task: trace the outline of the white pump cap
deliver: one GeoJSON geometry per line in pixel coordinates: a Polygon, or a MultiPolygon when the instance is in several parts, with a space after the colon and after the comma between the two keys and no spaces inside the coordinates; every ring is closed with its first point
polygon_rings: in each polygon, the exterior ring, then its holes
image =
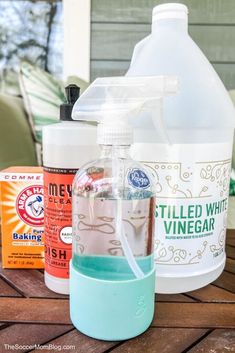
{"type": "Polygon", "coordinates": [[[179,19],[186,19],[187,21],[188,15],[188,9],[186,5],[178,3],[165,3],[167,4],[162,4],[157,6],[153,8],[152,17],[152,22],[154,22],[161,19],[168,19],[172,18],[179,19]]]}

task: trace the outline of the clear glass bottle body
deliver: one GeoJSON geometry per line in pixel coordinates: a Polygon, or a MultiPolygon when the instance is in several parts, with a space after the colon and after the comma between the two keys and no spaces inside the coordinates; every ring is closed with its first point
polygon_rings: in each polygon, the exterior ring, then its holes
{"type": "Polygon", "coordinates": [[[136,278],[127,260],[123,246],[121,232],[125,235],[129,249],[134,256],[135,261],[143,273],[148,273],[153,269],[154,263],[153,257],[154,225],[155,194],[151,177],[143,166],[129,157],[129,146],[102,146],[101,158],[84,166],[76,174],[73,185],[73,253],[72,262],[77,271],[85,275],[104,280],[126,280],[136,278]]]}

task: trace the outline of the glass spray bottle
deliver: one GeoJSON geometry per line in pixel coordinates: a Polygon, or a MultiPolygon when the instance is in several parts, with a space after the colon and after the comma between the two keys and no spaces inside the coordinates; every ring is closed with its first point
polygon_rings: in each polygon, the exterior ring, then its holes
{"type": "Polygon", "coordinates": [[[82,332],[92,337],[107,340],[123,340],[139,335],[148,328],[152,320],[154,312],[154,302],[155,274],[153,254],[154,246],[155,191],[151,176],[142,164],[133,160],[129,155],[130,146],[133,140],[132,127],[126,123],[137,117],[136,113],[146,99],[143,95],[145,84],[154,84],[150,79],[142,78],[139,83],[133,82],[133,78],[118,78],[116,79],[102,79],[94,86],[100,90],[100,96],[96,92],[95,99],[91,100],[88,92],[85,97],[77,101],[75,110],[80,112],[79,119],[83,116],[92,115],[92,109],[99,123],[97,130],[97,141],[101,148],[101,155],[99,159],[82,167],[76,175],[73,184],[73,254],[71,263],[70,292],[70,314],[73,324],[82,332]],[[101,118],[97,118],[98,105],[102,114],[101,118]],[[134,99],[130,95],[135,95],[135,90],[141,94],[134,99]],[[102,106],[98,104],[103,101],[107,101],[102,106]],[[101,100],[97,103],[98,95],[101,100]],[[91,107],[92,100],[94,105],[91,107]]]}

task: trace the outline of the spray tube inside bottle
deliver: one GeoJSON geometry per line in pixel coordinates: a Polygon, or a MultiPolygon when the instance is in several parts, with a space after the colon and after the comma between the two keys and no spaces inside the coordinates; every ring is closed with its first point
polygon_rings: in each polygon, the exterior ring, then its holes
{"type": "Polygon", "coordinates": [[[152,124],[153,129],[157,123],[153,120],[160,120],[155,111],[162,112],[161,99],[164,95],[176,92],[177,88],[177,80],[172,77],[119,77],[98,79],[88,88],[75,104],[73,111],[73,119],[98,122],[97,141],[109,153],[96,161],[92,162],[80,169],[74,181],[73,206],[73,235],[74,239],[73,250],[73,259],[71,263],[71,297],[70,305],[71,319],[77,328],[88,335],[97,338],[111,340],[131,338],[143,332],[149,325],[152,319],[154,308],[154,289],[155,279],[153,262],[154,208],[155,195],[153,183],[148,171],[139,163],[131,159],[125,151],[131,145],[133,138],[133,128],[137,126],[143,117],[147,118],[146,124],[152,124]],[[95,316],[92,322],[88,320],[89,315],[95,316]],[[151,114],[154,105],[155,115],[151,114]],[[142,113],[149,110],[148,115],[142,113]]]}
{"type": "MultiPolygon", "coordinates": [[[[132,133],[134,128],[138,128],[139,124],[143,118],[148,119],[145,124],[152,128],[159,129],[167,142],[170,143],[164,123],[162,109],[162,98],[166,95],[176,93],[178,89],[178,82],[176,77],[168,77],[161,76],[157,77],[122,77],[100,78],[95,80],[79,99],[75,105],[73,111],[73,120],[79,120],[94,121],[98,122],[97,144],[111,144],[120,145],[124,143],[132,144],[132,133]]],[[[120,238],[123,250],[129,265],[136,278],[143,278],[144,275],[136,262],[123,230],[122,221],[121,223],[122,216],[121,201],[118,206],[117,215],[120,219],[118,222],[120,238]]],[[[116,171],[117,167],[114,163],[113,170],[113,175],[116,171]]]]}

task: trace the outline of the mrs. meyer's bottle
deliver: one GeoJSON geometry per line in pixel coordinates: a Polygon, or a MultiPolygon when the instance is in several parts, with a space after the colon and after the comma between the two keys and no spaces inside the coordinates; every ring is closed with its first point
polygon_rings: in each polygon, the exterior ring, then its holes
{"type": "Polygon", "coordinates": [[[48,288],[58,293],[65,294],[69,294],[69,263],[72,253],[72,182],[75,174],[81,165],[90,159],[95,158],[99,152],[96,143],[96,127],[84,122],[73,121],[71,117],[72,108],[79,95],[79,88],[75,85],[69,85],[66,89],[67,103],[62,104],[60,108],[60,122],[43,127],[43,154],[44,176],[44,205],[45,241],[45,283],[48,288]]]}
{"type": "Polygon", "coordinates": [[[157,191],[155,254],[157,280],[155,289],[160,293],[173,293],[189,291],[206,285],[216,279],[223,270],[226,256],[225,251],[226,218],[228,201],[228,191],[234,124],[234,109],[226,91],[215,71],[206,58],[188,34],[188,12],[187,7],[181,4],[165,4],[153,8],[153,14],[152,33],[136,45],[129,70],[127,76],[158,75],[175,75],[179,77],[180,90],[179,94],[165,100],[164,113],[164,120],[155,131],[146,128],[144,122],[135,135],[137,143],[133,146],[132,153],[133,158],[145,163],[152,171],[155,176],[157,191]]]}

